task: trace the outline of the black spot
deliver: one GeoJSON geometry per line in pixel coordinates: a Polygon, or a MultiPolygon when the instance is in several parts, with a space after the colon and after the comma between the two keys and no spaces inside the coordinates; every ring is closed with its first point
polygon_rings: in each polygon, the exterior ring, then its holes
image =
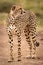
{"type": "Polygon", "coordinates": [[[34,36],[31,38],[34,39],[36,37],[34,36]]]}
{"type": "Polygon", "coordinates": [[[13,41],[13,39],[10,40],[13,41]]]}
{"type": "Polygon", "coordinates": [[[18,59],[18,61],[21,61],[21,59],[18,59]]]}
{"type": "Polygon", "coordinates": [[[26,39],[29,39],[31,37],[26,37],[26,39]]]}
{"type": "Polygon", "coordinates": [[[32,57],[32,59],[37,59],[34,57],[32,57]]]}
{"type": "Polygon", "coordinates": [[[27,36],[27,34],[24,35],[27,36]]]}
{"type": "Polygon", "coordinates": [[[21,46],[19,43],[18,46],[21,46]]]}
{"type": "Polygon", "coordinates": [[[21,52],[18,52],[18,55],[21,55],[21,52]]]}
{"type": "Polygon", "coordinates": [[[21,13],[22,15],[22,12],[21,13]]]}
{"type": "Polygon", "coordinates": [[[26,13],[25,10],[24,13],[26,13]]]}
{"type": "Polygon", "coordinates": [[[28,34],[29,36],[29,31],[28,34]]]}
{"type": "Polygon", "coordinates": [[[10,35],[9,38],[10,39],[11,39],[10,35]]]}
{"type": "Polygon", "coordinates": [[[12,48],[14,46],[9,47],[12,48]]]}
{"type": "Polygon", "coordinates": [[[18,42],[20,42],[19,40],[18,42]]]}
{"type": "Polygon", "coordinates": [[[20,49],[22,48],[18,48],[18,52],[20,49]]]}
{"type": "Polygon", "coordinates": [[[8,42],[11,43],[11,41],[8,42]]]}
{"type": "Polygon", "coordinates": [[[35,44],[37,48],[39,46],[39,42],[37,42],[35,44]]]}

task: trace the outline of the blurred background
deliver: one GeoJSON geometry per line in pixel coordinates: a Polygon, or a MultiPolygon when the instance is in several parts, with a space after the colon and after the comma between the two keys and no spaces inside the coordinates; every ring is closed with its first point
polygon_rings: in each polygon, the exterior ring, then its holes
{"type": "Polygon", "coordinates": [[[3,24],[7,23],[5,21],[7,17],[7,15],[12,5],[15,4],[13,5],[17,4],[21,5],[24,9],[33,11],[36,15],[37,16],[38,24],[38,30],[42,29],[43,25],[43,0],[0,0],[0,24],[1,24],[5,23],[3,24]]]}

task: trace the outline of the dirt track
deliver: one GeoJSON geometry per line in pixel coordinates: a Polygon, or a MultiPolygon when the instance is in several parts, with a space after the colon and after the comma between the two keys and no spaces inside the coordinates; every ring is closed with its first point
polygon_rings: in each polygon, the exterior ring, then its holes
{"type": "Polygon", "coordinates": [[[21,46],[22,50],[22,61],[21,62],[17,62],[17,38],[18,37],[14,36],[14,44],[15,42],[14,47],[14,56],[15,60],[14,58],[15,61],[11,63],[9,63],[7,62],[9,58],[9,49],[8,38],[6,30],[4,26],[0,26],[0,65],[43,65],[43,31],[40,31],[37,33],[39,42],[40,42],[40,45],[37,49],[37,53],[36,53],[38,58],[39,57],[41,58],[39,59],[27,59],[26,56],[28,56],[28,43],[27,45],[24,37],[24,34],[22,34],[22,48],[21,46]]]}

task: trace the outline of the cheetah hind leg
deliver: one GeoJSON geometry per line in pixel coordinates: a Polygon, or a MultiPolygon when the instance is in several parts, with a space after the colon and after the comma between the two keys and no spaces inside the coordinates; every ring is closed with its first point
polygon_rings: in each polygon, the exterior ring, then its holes
{"type": "Polygon", "coordinates": [[[39,42],[37,42],[36,33],[36,27],[34,26],[35,27],[31,27],[30,29],[32,40],[33,44],[32,49],[32,59],[36,59],[36,47],[40,46],[39,45],[39,42]]]}
{"type": "Polygon", "coordinates": [[[29,47],[29,57],[28,55],[27,59],[31,59],[32,55],[31,57],[32,50],[32,46],[30,36],[29,27],[28,26],[30,25],[27,25],[24,30],[25,35],[27,43],[28,43],[29,47]]]}

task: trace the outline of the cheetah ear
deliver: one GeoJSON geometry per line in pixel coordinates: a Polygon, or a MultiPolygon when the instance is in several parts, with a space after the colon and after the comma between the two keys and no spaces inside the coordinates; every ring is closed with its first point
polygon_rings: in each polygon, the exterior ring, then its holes
{"type": "Polygon", "coordinates": [[[11,10],[15,10],[16,6],[14,4],[11,9],[11,10]]]}

